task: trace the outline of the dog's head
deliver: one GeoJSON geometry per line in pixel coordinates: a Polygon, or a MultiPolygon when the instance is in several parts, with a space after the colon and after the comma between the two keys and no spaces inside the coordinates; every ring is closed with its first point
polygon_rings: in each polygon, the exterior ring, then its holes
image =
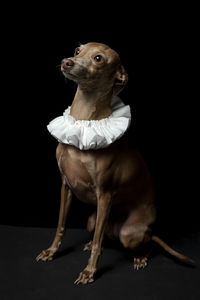
{"type": "Polygon", "coordinates": [[[125,70],[120,61],[119,55],[112,49],[105,44],[95,43],[88,43],[75,49],[74,57],[67,58],[62,60],[61,66],[61,70],[66,78],[70,79],[74,81],[79,85],[82,90],[89,91],[108,91],[112,90],[114,95],[117,95],[124,87],[128,80],[128,76],[125,70]]]}

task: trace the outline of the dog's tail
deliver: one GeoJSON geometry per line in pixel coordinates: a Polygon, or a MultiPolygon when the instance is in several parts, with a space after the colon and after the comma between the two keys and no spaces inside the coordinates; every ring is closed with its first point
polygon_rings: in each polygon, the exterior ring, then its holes
{"type": "Polygon", "coordinates": [[[193,260],[186,256],[174,250],[170,247],[163,241],[158,237],[154,235],[153,234],[152,239],[153,241],[161,246],[162,248],[173,256],[174,256],[180,260],[193,265],[196,263],[193,260]]]}

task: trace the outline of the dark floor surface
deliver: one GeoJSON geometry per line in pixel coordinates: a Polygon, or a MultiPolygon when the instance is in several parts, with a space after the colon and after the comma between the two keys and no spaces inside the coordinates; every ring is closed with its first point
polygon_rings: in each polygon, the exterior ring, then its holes
{"type": "Polygon", "coordinates": [[[0,226],[1,245],[0,248],[0,300],[14,300],[18,299],[35,300],[59,300],[63,299],[74,300],[122,299],[127,300],[131,299],[138,300],[142,299],[163,300],[200,300],[200,234],[196,234],[176,240],[171,246],[194,259],[198,263],[196,267],[187,266],[172,259],[161,250],[158,249],[151,259],[147,268],[138,271],[134,270],[130,255],[120,247],[115,248],[113,244],[105,243],[103,254],[99,261],[98,270],[95,283],[84,285],[75,285],[74,281],[87,263],[89,252],[82,252],[84,244],[90,240],[90,234],[81,229],[69,229],[66,234],[59,252],[55,260],[46,263],[42,262],[36,262],[35,257],[41,250],[48,247],[55,233],[55,229],[28,228],[5,226],[0,226]]]}

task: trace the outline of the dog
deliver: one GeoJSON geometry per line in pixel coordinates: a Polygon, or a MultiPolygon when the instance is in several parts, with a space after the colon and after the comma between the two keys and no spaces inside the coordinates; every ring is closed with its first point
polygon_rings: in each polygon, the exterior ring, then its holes
{"type": "MultiPolygon", "coordinates": [[[[150,226],[156,219],[156,211],[154,201],[155,196],[151,177],[146,164],[135,146],[130,143],[126,133],[107,147],[96,149],[80,149],[72,145],[59,142],[56,152],[57,163],[62,177],[61,200],[58,225],[54,240],[49,248],[42,251],[35,260],[51,261],[58,250],[65,230],[66,219],[69,211],[73,192],[80,201],[97,205],[97,212],[88,218],[87,230],[94,231],[93,241],[86,244],[84,250],[90,250],[91,254],[87,266],[80,274],[75,282],[77,284],[85,284],[93,282],[98,260],[102,251],[102,242],[105,234],[111,238],[118,238],[125,248],[135,250],[144,245],[148,245],[150,241],[156,242],[172,255],[186,262],[192,262],[191,259],[173,250],[157,236],[153,235],[150,226]]],[[[128,80],[128,76],[117,52],[106,45],[98,43],[88,43],[76,48],[74,56],[63,60],[61,64],[61,70],[64,76],[77,84],[77,90],[70,109],[70,116],[75,120],[89,121],[107,119],[112,113],[111,102],[113,96],[117,96],[125,86],[128,80]]],[[[134,269],[144,268],[147,264],[148,252],[134,259],[134,269]]]]}

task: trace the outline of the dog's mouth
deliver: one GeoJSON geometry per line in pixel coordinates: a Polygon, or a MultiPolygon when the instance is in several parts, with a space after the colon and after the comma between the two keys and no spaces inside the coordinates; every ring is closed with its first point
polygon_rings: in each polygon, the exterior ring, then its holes
{"type": "Polygon", "coordinates": [[[73,79],[78,79],[78,76],[70,72],[70,70],[67,70],[61,67],[61,71],[66,78],[73,79]]]}

